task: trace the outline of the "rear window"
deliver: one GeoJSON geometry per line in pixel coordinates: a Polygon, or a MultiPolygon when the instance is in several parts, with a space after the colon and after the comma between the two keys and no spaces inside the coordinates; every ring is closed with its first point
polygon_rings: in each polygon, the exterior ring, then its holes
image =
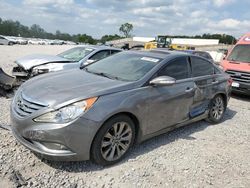
{"type": "Polygon", "coordinates": [[[194,55],[197,55],[205,58],[211,60],[212,58],[209,53],[203,52],[194,52],[194,55]]]}
{"type": "Polygon", "coordinates": [[[193,77],[197,77],[201,76],[212,75],[214,74],[214,67],[210,62],[205,60],[198,57],[192,57],[192,63],[191,61],[192,69],[192,73],[193,77]]]}
{"type": "Polygon", "coordinates": [[[238,45],[234,47],[227,60],[232,61],[246,62],[249,63],[250,61],[250,45],[238,45]]]}

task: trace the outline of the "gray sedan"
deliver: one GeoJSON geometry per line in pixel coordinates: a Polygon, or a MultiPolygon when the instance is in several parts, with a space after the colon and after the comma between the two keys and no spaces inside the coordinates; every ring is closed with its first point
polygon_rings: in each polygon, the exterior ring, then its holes
{"type": "Polygon", "coordinates": [[[119,53],[99,61],[84,68],[47,74],[32,79],[23,84],[16,93],[11,107],[12,131],[18,141],[31,150],[42,155],[42,157],[54,160],[90,160],[102,165],[109,165],[117,162],[122,159],[132,146],[154,136],[164,133],[178,127],[197,121],[205,119],[212,123],[217,123],[221,121],[227,106],[231,85],[231,79],[208,60],[191,54],[176,52],[163,53],[131,51],[119,53]]]}

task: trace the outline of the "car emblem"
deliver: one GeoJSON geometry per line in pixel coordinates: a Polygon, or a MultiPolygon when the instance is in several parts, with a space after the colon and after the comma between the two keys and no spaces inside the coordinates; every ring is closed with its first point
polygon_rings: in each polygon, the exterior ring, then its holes
{"type": "Polygon", "coordinates": [[[241,77],[241,73],[235,73],[236,78],[237,77],[241,77]]]}

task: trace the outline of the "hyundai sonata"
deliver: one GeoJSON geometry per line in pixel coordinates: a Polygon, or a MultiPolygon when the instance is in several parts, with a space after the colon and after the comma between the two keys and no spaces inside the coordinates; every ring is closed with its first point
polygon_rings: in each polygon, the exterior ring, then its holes
{"type": "Polygon", "coordinates": [[[11,130],[18,141],[31,150],[51,160],[91,160],[102,165],[109,165],[117,162],[122,159],[132,146],[154,136],[164,133],[173,129],[199,120],[206,119],[210,122],[217,123],[221,121],[225,112],[231,88],[231,79],[211,62],[203,58],[190,54],[175,52],[169,52],[165,53],[132,51],[119,53],[99,61],[84,68],[57,72],[39,76],[32,79],[22,85],[17,92],[12,103],[11,114],[13,125],[11,130]]]}

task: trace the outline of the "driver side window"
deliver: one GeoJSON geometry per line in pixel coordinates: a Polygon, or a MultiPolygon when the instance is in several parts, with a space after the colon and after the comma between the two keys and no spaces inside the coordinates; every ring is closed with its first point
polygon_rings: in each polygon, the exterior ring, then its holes
{"type": "Polygon", "coordinates": [[[181,57],[173,60],[169,63],[162,69],[160,71],[158,75],[159,76],[169,76],[175,78],[177,80],[179,80],[189,78],[189,69],[187,59],[185,57],[181,57]]]}

